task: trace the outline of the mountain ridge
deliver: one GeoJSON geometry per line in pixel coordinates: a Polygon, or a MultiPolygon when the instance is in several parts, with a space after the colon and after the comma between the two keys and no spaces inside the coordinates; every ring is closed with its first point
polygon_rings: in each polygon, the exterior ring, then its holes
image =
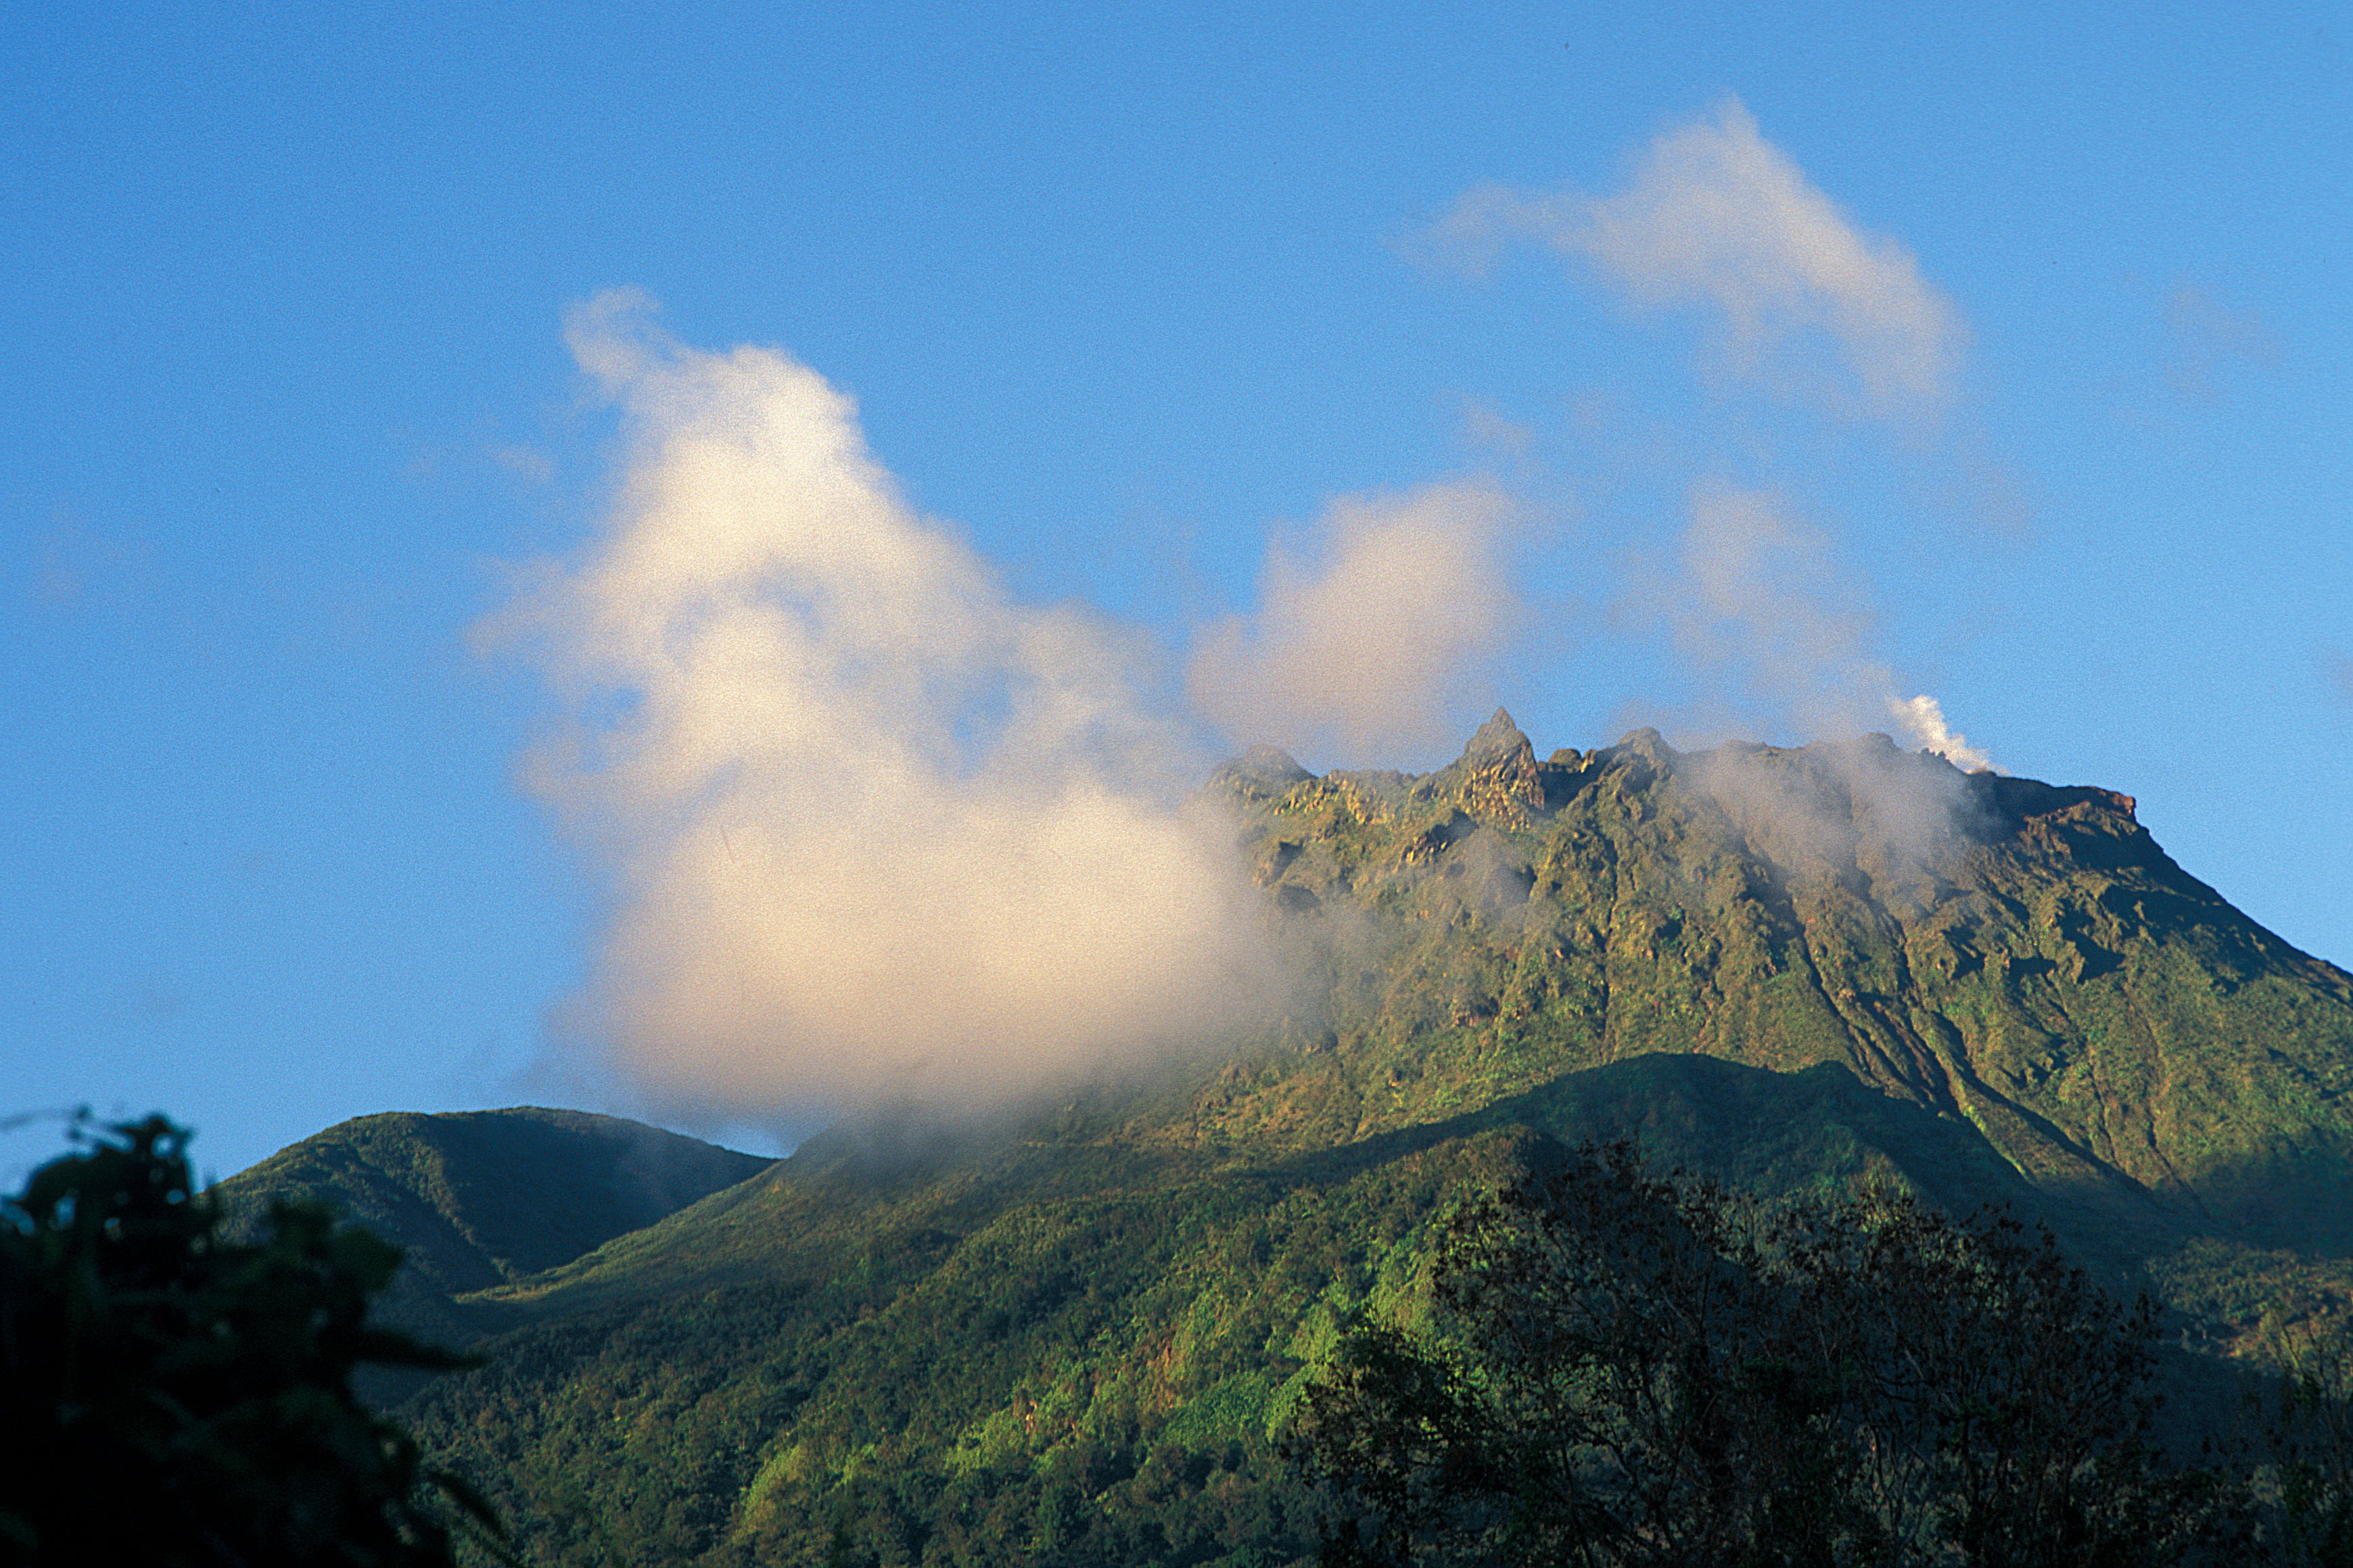
{"type": "Polygon", "coordinates": [[[757,1173],[771,1162],[620,1118],[540,1106],[447,1113],[389,1112],[347,1120],[215,1184],[232,1236],[252,1237],[271,1200],[319,1200],[404,1247],[404,1265],[378,1311],[388,1321],[444,1340],[470,1340],[480,1325],[457,1305],[459,1299],[555,1268],[757,1173]]]}

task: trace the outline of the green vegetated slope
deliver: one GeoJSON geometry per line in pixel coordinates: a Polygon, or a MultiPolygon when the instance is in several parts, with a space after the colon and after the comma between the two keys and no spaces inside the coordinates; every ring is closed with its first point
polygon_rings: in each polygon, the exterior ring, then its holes
{"type": "Polygon", "coordinates": [[[1500,713],[1453,767],[1422,778],[1356,773],[1313,779],[1261,754],[1225,773],[1249,814],[1262,876],[1284,905],[1329,916],[1333,1000],[1326,1036],[1366,1126],[1412,1119],[1641,1051],[1694,1051],[1782,1070],[1836,1061],[1881,1091],[1964,1118],[2038,1184],[2147,1209],[2166,1230],[2192,1226],[2288,1247],[2353,1247],[2353,1206],[2337,1203],[2353,1148],[2353,978],[2270,935],[2171,862],[2114,793],[1957,772],[1939,759],[1902,753],[1883,739],[1794,750],[1739,746],[1683,757],[1645,731],[1608,750],[1541,763],[1500,713]]]}
{"type": "Polygon", "coordinates": [[[449,1338],[470,1337],[476,1325],[452,1305],[456,1299],[560,1265],[765,1169],[770,1162],[622,1119],[565,1110],[522,1108],[494,1111],[435,1114],[396,1112],[354,1119],[315,1135],[216,1185],[235,1230],[251,1231],[271,1199],[319,1199],[404,1247],[407,1254],[383,1315],[415,1330],[449,1338]]]}
{"type": "Polygon", "coordinates": [[[408,1409],[430,1442],[484,1482],[522,1524],[528,1554],[547,1562],[1283,1562],[1313,1547],[1301,1496],[1271,1461],[1269,1436],[1348,1314],[1411,1319],[1431,1240],[1452,1204],[1582,1140],[1635,1133],[1658,1157],[1773,1193],[1898,1182],[1955,1209],[2001,1199],[2049,1218],[2108,1278],[2156,1279],[2218,1346],[2253,1344],[2287,1312],[2325,1318],[2348,1293],[2353,982],[2258,928],[2163,855],[2116,795],[1960,773],[1884,742],[1677,755],[1651,734],[1544,762],[1502,714],[1439,773],[1309,775],[1278,752],[1256,752],[1220,773],[1282,944],[1309,980],[1290,1018],[1181,1083],[1071,1100],[1015,1135],[879,1158],[877,1131],[828,1133],[775,1167],[553,1268],[462,1292],[453,1309],[491,1326],[490,1367],[426,1390],[408,1409]]]}
{"type": "Polygon", "coordinates": [[[408,1408],[423,1434],[530,1523],[533,1552],[546,1562],[823,1561],[843,1531],[849,1561],[1211,1562],[1246,1549],[1279,1562],[1313,1552],[1305,1500],[1272,1463],[1269,1437],[1348,1314],[1410,1315],[1435,1229],[1463,1194],[1516,1178],[1554,1147],[1638,1129],[1663,1161],[1716,1167],[1771,1189],[1847,1184],[1875,1173],[1964,1203],[2031,1192],[1965,1124],[1874,1093],[1836,1065],[1785,1075],[1700,1057],[1648,1056],[1588,1070],[1455,1117],[1380,1131],[1336,1147],[1187,1148],[1163,1139],[1172,1109],[1107,1125],[1068,1125],[922,1172],[879,1177],[855,1140],[819,1140],[766,1174],[491,1299],[527,1323],[488,1342],[492,1366],[429,1391],[408,1408]]]}

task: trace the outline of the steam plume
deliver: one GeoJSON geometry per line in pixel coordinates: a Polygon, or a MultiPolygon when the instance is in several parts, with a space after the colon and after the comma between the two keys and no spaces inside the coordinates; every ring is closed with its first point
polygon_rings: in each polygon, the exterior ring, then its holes
{"type": "Polygon", "coordinates": [[[1809,732],[1832,741],[1795,754],[1729,742],[1694,759],[1690,780],[1714,795],[1752,838],[1771,851],[1854,864],[1859,844],[1874,843],[1899,856],[1920,857],[1956,831],[1968,807],[1960,771],[1989,767],[1987,758],[1949,730],[1932,695],[1897,701],[1888,668],[1866,657],[1871,624],[1862,592],[1837,573],[1826,536],[1805,523],[1785,496],[1710,485],[1695,494],[1681,552],[1682,581],[1670,585],[1679,637],[1697,664],[1733,676],[1746,691],[1788,710],[1809,732]],[[1851,740],[1885,713],[1896,717],[1915,744],[1944,757],[1951,767],[1894,750],[1883,736],[1851,740]]]}
{"type": "Polygon", "coordinates": [[[1197,708],[1240,741],[1272,741],[1298,749],[1380,762],[1456,737],[1446,732],[1450,701],[1481,658],[1497,651],[1519,621],[1519,604],[1507,580],[1502,547],[1515,508],[1501,489],[1482,480],[1429,485],[1402,496],[1345,498],[1334,503],[1322,522],[1315,558],[1303,560],[1276,546],[1269,550],[1255,626],[1231,618],[1204,632],[1188,671],[1188,689],[1197,708]]]}
{"type": "Polygon", "coordinates": [[[1923,694],[1904,700],[1889,696],[1886,706],[1915,745],[1946,758],[1955,765],[1969,773],[1996,771],[1988,754],[1969,745],[1966,737],[1949,729],[1940,705],[1933,696],[1923,694]]]}
{"type": "MultiPolygon", "coordinates": [[[[1530,194],[1492,184],[1471,190],[1426,237],[1426,249],[1481,268],[1512,238],[1533,238],[1588,265],[1599,277],[1643,305],[1697,308],[1714,326],[1712,359],[1720,374],[1817,416],[1868,415],[1894,424],[1935,419],[1954,398],[1964,335],[1958,316],[1900,243],[1862,231],[1779,149],[1766,141],[1744,106],[1728,99],[1712,118],[1669,130],[1650,143],[1625,189],[1602,197],[1572,191],[1530,194]]],[[[1628,603],[1641,619],[1662,619],[1691,662],[1721,687],[1706,725],[1723,725],[1746,703],[1767,702],[1810,734],[1852,734],[1895,718],[1915,742],[1967,768],[1991,764],[1948,729],[1933,697],[1898,700],[1890,669],[1871,654],[1873,617],[1866,593],[1840,569],[1834,539],[1809,522],[1784,486],[1717,480],[1698,484],[1671,562],[1661,552],[1630,585],[1628,603]]],[[[1770,423],[1740,422],[1734,469],[1770,466],[1770,423]]]]}
{"type": "Polygon", "coordinates": [[[1077,1077],[1141,1047],[1177,1046],[1235,1022],[1268,994],[1240,878],[1220,827],[1187,802],[1199,766],[1134,699],[1131,647],[1083,613],[1018,606],[969,549],[909,507],[865,447],[850,400],[779,351],[695,352],[652,331],[642,296],[609,293],[574,313],[567,336],[578,363],[623,410],[628,453],[607,529],[574,565],[552,570],[507,618],[570,702],[570,727],[538,755],[532,779],[611,875],[616,910],[585,1005],[600,1048],[666,1110],[732,1121],[883,1099],[986,1103],[1077,1077]]]}
{"type": "Polygon", "coordinates": [[[1899,700],[1888,668],[1867,656],[1873,622],[1863,590],[1839,572],[1829,536],[1803,521],[1786,495],[1712,483],[1695,491],[1674,574],[1652,589],[1692,662],[1793,715],[1807,732],[1828,737],[1852,735],[1892,716],[1910,745],[1943,757],[1965,772],[1993,770],[1989,757],[1949,727],[1937,699],[1928,693],[1899,700]]]}

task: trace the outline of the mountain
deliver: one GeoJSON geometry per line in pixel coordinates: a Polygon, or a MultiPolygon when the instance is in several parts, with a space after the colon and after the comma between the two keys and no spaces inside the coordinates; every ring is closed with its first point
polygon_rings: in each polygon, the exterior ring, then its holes
{"type": "Polygon", "coordinates": [[[1340,1059],[1392,1059],[1419,1087],[1360,1102],[1368,1125],[1454,1097],[1482,1098],[1640,1051],[1694,1051],[1781,1070],[1835,1061],[1878,1090],[1966,1121],[2037,1186],[2100,1202],[2134,1224],[2208,1228],[2272,1246],[2353,1247],[2353,1208],[2337,1202],[2353,1147],[2353,978],[2267,932],[2177,866],[2135,820],[2129,796],[1957,771],[1937,757],[1902,753],[1885,737],[1793,750],[1738,746],[1680,756],[1647,730],[1588,756],[1564,750],[1544,763],[1500,711],[1455,764],[1432,775],[1268,773],[1265,758],[1223,775],[1252,827],[1262,879],[1286,907],[1372,913],[1384,934],[1347,950],[1372,962],[1334,967],[1329,1031],[1340,1059]]]}
{"type": "Polygon", "coordinates": [[[2050,1223],[2112,1284],[2153,1284],[2175,1303],[2184,1342],[2257,1354],[2352,1300],[2353,979],[2261,930],[2164,855],[2117,794],[1961,772],[1886,742],[1676,753],[1653,732],[1544,760],[1502,712],[1436,773],[1309,773],[1280,752],[1255,750],[1213,778],[1267,896],[1269,935],[1303,978],[1293,1013],[1186,1074],[1073,1096],[991,1136],[913,1124],[844,1126],[724,1187],[630,1227],[609,1207],[533,1251],[533,1215],[579,1212],[559,1179],[488,1205],[505,1163],[553,1173],[532,1122],[479,1128],[480,1174],[447,1201],[417,1176],[454,1142],[438,1117],[384,1126],[380,1152],[339,1164],[301,1145],[244,1177],[249,1199],[298,1173],[430,1254],[415,1276],[493,1360],[416,1394],[406,1412],[432,1447],[480,1479],[521,1523],[533,1561],[1280,1563],[1313,1545],[1303,1497],[1272,1460],[1269,1436],[1351,1315],[1410,1321],[1434,1233],[1451,1205],[1584,1140],[1635,1134],[1655,1157],[1770,1194],[1897,1183],[1956,1210],[2000,1200],[2050,1223]]]}
{"type": "Polygon", "coordinates": [[[626,1120],[566,1110],[522,1108],[495,1111],[434,1114],[395,1112],[353,1119],[313,1136],[216,1185],[235,1233],[249,1233],[271,1200],[320,1200],[405,1247],[407,1256],[380,1314],[418,1332],[447,1340],[470,1338],[474,1328],[455,1307],[457,1299],[559,1266],[766,1168],[770,1162],[626,1120]]]}

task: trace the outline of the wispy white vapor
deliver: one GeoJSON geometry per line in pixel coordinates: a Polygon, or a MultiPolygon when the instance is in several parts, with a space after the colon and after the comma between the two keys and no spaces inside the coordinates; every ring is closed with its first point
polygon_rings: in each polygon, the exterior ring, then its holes
{"type": "Polygon", "coordinates": [[[1939,705],[1928,695],[1897,702],[1889,669],[1868,655],[1873,620],[1863,591],[1837,570],[1829,539],[1778,493],[1711,484],[1695,492],[1679,554],[1679,572],[1663,587],[1679,638],[1695,665],[1791,717],[1804,731],[1827,742],[1795,752],[1731,742],[1691,758],[1689,780],[1714,795],[1754,840],[1852,864],[1859,837],[1915,855],[1955,831],[1966,809],[1961,774],[1990,764],[1946,726],[1939,705]],[[1893,714],[1916,745],[1943,756],[1951,767],[1898,752],[1884,734],[1863,734],[1893,714]]]}
{"type": "Polygon", "coordinates": [[[2205,290],[2184,281],[2170,291],[2166,301],[2165,317],[2170,341],[2167,377],[2176,393],[2198,402],[2211,403],[2221,397],[2221,374],[2227,365],[2274,371],[2284,357],[2283,343],[2257,311],[2228,310],[2205,290]]]}
{"type": "Polygon", "coordinates": [[[1897,720],[1910,742],[1915,746],[1943,757],[1961,769],[1971,773],[1996,771],[1989,754],[1970,745],[1966,737],[1950,729],[1936,698],[1923,693],[1905,700],[1890,695],[1885,701],[1890,714],[1897,720]]]}
{"type": "Polygon", "coordinates": [[[1967,772],[1995,770],[1989,757],[1949,727],[1937,699],[1928,693],[1900,700],[1888,668],[1870,655],[1873,620],[1864,588],[1839,570],[1830,536],[1805,521],[1786,494],[1710,483],[1695,490],[1674,569],[1650,587],[1657,605],[1668,616],[1687,658],[1748,696],[1788,712],[1807,733],[1831,739],[1853,736],[1891,717],[1910,746],[1933,752],[1967,772]]]}
{"type": "Polygon", "coordinates": [[[2353,702],[2353,658],[2332,654],[2324,656],[2324,668],[2339,698],[2348,702],[2353,702]]]}
{"type": "MultiPolygon", "coordinates": [[[[1804,425],[1868,415],[1913,437],[1953,435],[1943,417],[1956,401],[1965,334],[1958,314],[1899,242],[1864,231],[1762,133],[1742,103],[1729,99],[1709,118],[1668,129],[1640,153],[1625,188],[1604,195],[1571,190],[1531,194],[1492,183],[1471,190],[1418,243],[1426,256],[1482,268],[1511,241],[1533,239],[1583,264],[1580,269],[1641,305],[1695,309],[1714,330],[1700,367],[1786,402],[1804,425]]],[[[1671,549],[1640,551],[1620,606],[1638,623],[1665,625],[1708,692],[1668,722],[1723,738],[1768,715],[1807,735],[1852,736],[1897,721],[1913,739],[1965,767],[1988,766],[1925,696],[1899,703],[1890,667],[1874,650],[1876,619],[1866,586],[1841,569],[1840,542],[1807,516],[1788,479],[1820,479],[1806,470],[1841,444],[1801,439],[1808,460],[1791,476],[1776,447],[1789,424],[1736,409],[1718,437],[1717,475],[1694,485],[1682,531],[1671,549]]],[[[1906,441],[1905,457],[1928,459],[1929,445],[1906,441]]]]}
{"type": "Polygon", "coordinates": [[[1509,582],[1504,555],[1515,505],[1499,488],[1482,479],[1429,485],[1403,495],[1344,498],[1329,507],[1308,559],[1271,547],[1255,621],[1230,618],[1203,632],[1188,670],[1188,690],[1197,708],[1239,742],[1266,741],[1353,761],[1389,761],[1447,739],[1451,704],[1481,660],[1498,652],[1519,623],[1520,603],[1509,582]]]}
{"type": "Polygon", "coordinates": [[[1667,132],[1651,142],[1628,190],[1600,199],[1578,193],[1525,194],[1491,184],[1471,191],[1428,236],[1429,249],[1481,267],[1509,237],[1525,234],[1586,260],[1642,304],[1713,307],[1722,318],[1721,354],[1727,371],[1787,396],[1881,415],[1935,413],[1952,396],[1964,336],[1957,315],[1900,242],[1863,232],[1778,148],[1763,139],[1752,116],[1737,100],[1726,100],[1714,118],[1667,132]],[[1843,389],[1805,371],[1808,339],[1826,338],[1852,384],[1843,389]]]}
{"type": "Polygon", "coordinates": [[[652,331],[642,297],[614,293],[575,311],[567,336],[580,365],[623,411],[628,452],[607,529],[575,563],[551,571],[506,618],[570,700],[571,727],[539,755],[532,777],[610,871],[617,907],[586,1006],[598,1046],[658,1103],[680,1114],[739,1119],[883,1099],[955,1104],[1001,1100],[1229,1026],[1268,994],[1243,879],[1221,827],[1187,802],[1198,768],[1133,696],[1132,648],[1085,614],[1018,605],[970,549],[910,508],[865,446],[850,400],[809,369],[771,348],[700,353],[652,331]]]}
{"type": "Polygon", "coordinates": [[[1747,698],[1787,711],[1809,734],[1853,733],[1864,716],[1873,716],[1886,674],[1865,657],[1873,619],[1862,589],[1840,573],[1830,536],[1806,521],[1787,494],[1711,482],[1696,488],[1672,568],[1642,588],[1665,615],[1685,656],[1697,669],[1747,698]]]}

